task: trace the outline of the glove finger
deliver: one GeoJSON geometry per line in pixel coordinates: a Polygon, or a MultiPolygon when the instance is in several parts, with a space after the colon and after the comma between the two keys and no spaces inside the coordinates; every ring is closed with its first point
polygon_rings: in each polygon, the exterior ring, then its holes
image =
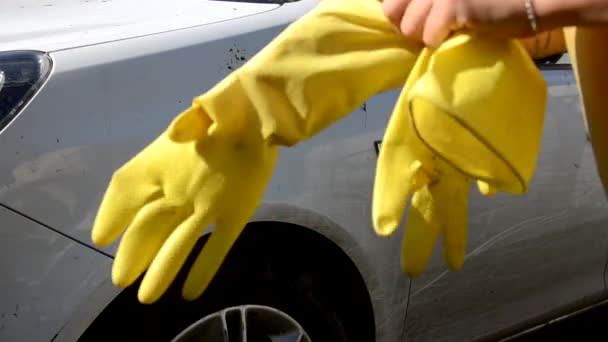
{"type": "Polygon", "coordinates": [[[417,137],[410,122],[409,107],[407,95],[409,91],[425,70],[428,63],[428,51],[424,50],[421,54],[411,72],[396,104],[386,129],[379,154],[377,164],[373,192],[372,215],[374,228],[377,234],[384,236],[390,235],[397,229],[406,207],[409,195],[421,187],[430,182],[430,177],[422,168],[431,165],[431,156],[428,150],[417,137]]]}
{"type": "Polygon", "coordinates": [[[200,139],[207,133],[207,129],[211,124],[211,120],[201,107],[195,100],[192,106],[181,113],[171,122],[167,131],[170,139],[176,142],[186,142],[200,139]]]}
{"type": "Polygon", "coordinates": [[[415,193],[412,199],[412,203],[407,220],[405,234],[403,241],[401,260],[401,264],[404,271],[409,277],[414,277],[423,272],[432,254],[433,248],[438,238],[441,228],[435,201],[429,189],[430,186],[425,186],[415,193]]]}
{"type": "Polygon", "coordinates": [[[238,215],[229,215],[231,216],[219,218],[216,223],[216,228],[198,256],[189,273],[182,292],[183,297],[187,300],[194,300],[200,296],[208,286],[211,281],[219,269],[231,248],[243,230],[248,220],[248,216],[238,215]]]}
{"type": "Polygon", "coordinates": [[[126,229],[133,220],[140,209],[147,203],[149,203],[163,196],[162,190],[158,185],[150,184],[142,184],[142,182],[135,179],[132,175],[137,173],[128,172],[130,164],[128,163],[116,172],[115,172],[105,193],[97,213],[91,234],[92,242],[99,246],[104,247],[110,244],[119,237],[122,232],[126,229]]]}
{"type": "Polygon", "coordinates": [[[470,183],[463,175],[459,177],[451,177],[444,182],[449,184],[442,189],[445,193],[442,197],[442,204],[445,211],[443,215],[443,241],[444,257],[449,269],[455,271],[461,269],[463,265],[466,252],[467,232],[468,202],[470,183]],[[445,203],[443,203],[443,198],[445,198],[445,203]]]}
{"type": "Polygon", "coordinates": [[[403,108],[405,95],[403,92],[398,102],[396,109],[389,122],[378,158],[373,191],[372,216],[374,228],[377,234],[384,236],[390,235],[397,229],[407,204],[407,200],[410,194],[429,182],[429,178],[422,168],[422,162],[416,159],[415,150],[416,145],[425,148],[415,139],[414,134],[408,122],[409,117],[403,108]]]}
{"type": "Polygon", "coordinates": [[[144,207],[136,216],[132,224],[126,231],[120,243],[113,263],[112,272],[112,280],[115,285],[121,287],[127,287],[133,283],[145,270],[149,265],[176,224],[182,220],[185,215],[176,207],[167,205],[166,201],[158,200],[144,207]]]}
{"type": "Polygon", "coordinates": [[[198,239],[202,233],[212,221],[211,215],[195,213],[182,222],[168,238],[165,242],[152,262],[142,282],[138,291],[138,298],[141,303],[153,303],[166,291],[175,278],[180,269],[183,265],[198,239]]]}
{"type": "Polygon", "coordinates": [[[479,180],[478,179],[477,184],[478,188],[481,194],[485,196],[491,196],[496,195],[497,191],[496,187],[486,182],[479,180]]]}

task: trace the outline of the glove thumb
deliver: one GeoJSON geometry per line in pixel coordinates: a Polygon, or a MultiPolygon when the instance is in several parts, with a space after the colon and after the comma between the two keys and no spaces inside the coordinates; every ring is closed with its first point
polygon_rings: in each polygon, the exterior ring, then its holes
{"type": "Polygon", "coordinates": [[[393,233],[398,227],[407,203],[408,196],[430,182],[431,176],[424,168],[432,167],[432,158],[428,150],[416,135],[411,123],[408,100],[408,93],[424,71],[428,60],[428,54],[425,49],[420,56],[408,78],[394,109],[387,127],[378,158],[374,183],[372,210],[373,227],[378,235],[387,236],[393,233]]]}
{"type": "Polygon", "coordinates": [[[169,126],[167,131],[170,139],[178,143],[183,143],[201,139],[207,135],[207,130],[210,126],[212,122],[208,115],[207,115],[199,104],[195,102],[192,106],[178,115],[169,126]]]}

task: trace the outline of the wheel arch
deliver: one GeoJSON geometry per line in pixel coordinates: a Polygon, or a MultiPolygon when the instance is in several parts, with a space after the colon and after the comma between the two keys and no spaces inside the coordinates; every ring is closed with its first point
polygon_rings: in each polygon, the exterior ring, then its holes
{"type": "MultiPolygon", "coordinates": [[[[270,223],[276,226],[287,226],[314,234],[330,242],[345,256],[351,261],[359,273],[360,279],[364,283],[371,306],[374,322],[376,336],[382,336],[381,327],[384,320],[384,312],[382,300],[383,296],[374,295],[380,288],[379,281],[363,248],[346,229],[320,213],[308,209],[286,204],[278,204],[264,203],[258,209],[250,221],[247,229],[256,229],[256,227],[262,227],[270,223]]],[[[72,342],[78,339],[102,312],[116,302],[123,290],[113,285],[109,276],[95,288],[86,301],[75,309],[70,320],[61,328],[53,342],[72,342]]],[[[207,240],[209,233],[201,237],[202,240],[207,240]]],[[[290,229],[284,229],[286,235],[290,229]]]]}

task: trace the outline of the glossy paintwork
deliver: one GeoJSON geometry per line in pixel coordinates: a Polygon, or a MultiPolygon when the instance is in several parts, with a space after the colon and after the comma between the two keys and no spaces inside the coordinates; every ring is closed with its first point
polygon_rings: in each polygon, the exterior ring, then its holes
{"type": "Polygon", "coordinates": [[[1,248],[0,269],[0,341],[50,341],[66,322],[66,318],[71,316],[75,308],[86,300],[106,277],[104,274],[110,270],[110,259],[27,219],[0,206],[0,244],[1,248]]]}
{"type": "MultiPolygon", "coordinates": [[[[232,22],[224,22],[104,44],[50,52],[55,64],[51,79],[26,109],[0,135],[0,203],[43,223],[86,244],[90,244],[90,228],[102,194],[113,171],[159,134],[176,114],[188,106],[192,98],[206,90],[253,55],[289,23],[310,9],[314,2],[302,1],[232,22]]],[[[577,103],[578,99],[571,71],[546,71],[550,95],[541,154],[530,192],[524,196],[501,195],[484,199],[472,188],[470,209],[468,254],[464,269],[459,273],[445,272],[441,252],[438,248],[426,273],[413,281],[405,329],[408,340],[467,340],[513,326],[605,290],[603,275],[606,252],[608,214],[604,194],[596,174],[577,103]]],[[[371,194],[376,160],[374,141],[380,140],[398,93],[398,89],[372,98],[358,110],[310,140],[283,151],[263,204],[254,219],[295,222],[320,232],[337,243],[355,262],[367,283],[374,304],[378,341],[397,342],[403,328],[409,280],[401,274],[398,264],[402,231],[390,238],[379,238],[372,231],[370,215],[371,194]]],[[[23,230],[24,248],[13,249],[4,246],[14,241],[0,240],[1,259],[21,258],[22,264],[5,264],[7,275],[0,299],[0,307],[12,298],[32,297],[33,288],[18,285],[19,274],[40,274],[38,281],[46,283],[35,258],[30,260],[29,248],[37,248],[39,258],[63,258],[59,250],[28,245],[26,231],[32,223],[21,217],[10,229],[15,240],[23,230]]],[[[100,271],[87,287],[91,291],[107,279],[109,259],[100,255],[89,269],[100,271]]],[[[86,306],[91,317],[107,303],[108,297],[89,303],[78,303],[79,297],[70,302],[70,310],[86,306]]],[[[16,332],[31,329],[31,320],[13,320],[7,327],[16,332]]],[[[56,307],[53,313],[57,321],[74,317],[56,307]]],[[[67,293],[82,286],[78,281],[60,284],[67,293]]],[[[47,239],[64,239],[55,233],[37,226],[48,235],[47,239]]],[[[7,219],[0,215],[0,234],[5,234],[7,219]]],[[[94,253],[84,246],[77,249],[84,255],[94,253]]],[[[1,341],[19,340],[15,334],[1,341]]],[[[115,245],[105,250],[113,254],[115,245]]]]}
{"type": "Polygon", "coordinates": [[[179,30],[253,15],[277,8],[280,5],[269,3],[230,2],[209,0],[179,0],[175,1],[147,0],[144,7],[139,0],[50,0],[41,2],[37,0],[12,0],[0,2],[0,50],[33,49],[45,51],[65,49],[154,34],[174,30],[179,30]]]}

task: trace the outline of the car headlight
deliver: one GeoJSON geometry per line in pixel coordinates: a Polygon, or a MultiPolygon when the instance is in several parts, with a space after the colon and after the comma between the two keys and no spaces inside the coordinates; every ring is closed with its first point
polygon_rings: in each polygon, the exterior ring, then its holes
{"type": "Polygon", "coordinates": [[[45,53],[34,51],[17,51],[13,52],[0,52],[0,130],[30,101],[47,79],[50,73],[52,66],[51,58],[45,53]]]}
{"type": "Polygon", "coordinates": [[[2,89],[2,87],[4,83],[5,78],[4,73],[4,72],[0,70],[0,92],[2,89]]]}

